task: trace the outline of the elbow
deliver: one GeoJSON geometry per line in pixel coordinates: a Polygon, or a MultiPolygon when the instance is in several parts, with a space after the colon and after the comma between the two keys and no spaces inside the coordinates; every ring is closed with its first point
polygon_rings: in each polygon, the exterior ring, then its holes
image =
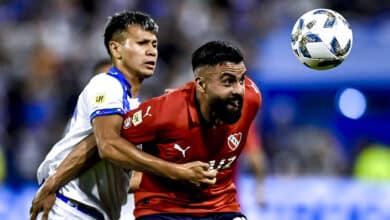
{"type": "Polygon", "coordinates": [[[112,150],[111,147],[113,146],[107,141],[99,141],[101,142],[97,144],[98,148],[99,157],[104,160],[106,160],[111,158],[111,154],[112,150]]]}

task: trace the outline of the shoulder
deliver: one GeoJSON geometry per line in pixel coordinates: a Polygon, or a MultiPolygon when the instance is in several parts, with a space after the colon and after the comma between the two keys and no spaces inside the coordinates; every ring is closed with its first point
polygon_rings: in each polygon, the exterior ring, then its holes
{"type": "Polygon", "coordinates": [[[185,106],[192,91],[193,86],[189,83],[181,87],[176,89],[174,89],[169,92],[157,97],[152,98],[141,103],[139,107],[136,109],[131,111],[133,112],[137,112],[135,111],[145,109],[151,108],[154,112],[158,110],[160,116],[161,115],[167,115],[165,116],[171,115],[176,111],[178,111],[180,107],[181,108],[185,107],[185,106]]]}
{"type": "Polygon", "coordinates": [[[89,91],[93,90],[94,91],[113,91],[117,90],[121,91],[122,89],[121,83],[118,80],[111,76],[105,73],[100,73],[102,74],[98,74],[91,78],[91,79],[87,85],[86,87],[89,91]]]}
{"type": "Polygon", "coordinates": [[[248,77],[246,77],[245,82],[245,98],[248,99],[251,104],[256,105],[257,105],[259,108],[262,102],[262,95],[260,90],[256,84],[248,77]]]}
{"type": "Polygon", "coordinates": [[[105,84],[112,85],[110,84],[117,85],[121,85],[119,81],[115,78],[105,73],[101,73],[92,77],[89,83],[90,84],[105,84]]]}
{"type": "Polygon", "coordinates": [[[171,107],[176,108],[179,106],[184,102],[186,102],[191,95],[193,91],[194,87],[194,83],[193,82],[189,82],[178,88],[174,89],[172,89],[168,92],[160,96],[152,98],[144,102],[145,104],[150,103],[159,103],[163,105],[167,105],[164,107],[169,108],[171,107]]]}
{"type": "Polygon", "coordinates": [[[187,83],[180,87],[175,89],[172,89],[171,91],[153,99],[157,101],[165,103],[171,105],[173,104],[174,105],[182,102],[187,100],[187,97],[189,97],[194,88],[194,83],[192,82],[188,83],[187,83]]]}
{"type": "Polygon", "coordinates": [[[175,102],[180,100],[184,98],[184,99],[192,94],[195,87],[195,86],[194,82],[189,82],[176,89],[173,89],[169,92],[159,97],[165,100],[167,100],[171,102],[175,102]]]}

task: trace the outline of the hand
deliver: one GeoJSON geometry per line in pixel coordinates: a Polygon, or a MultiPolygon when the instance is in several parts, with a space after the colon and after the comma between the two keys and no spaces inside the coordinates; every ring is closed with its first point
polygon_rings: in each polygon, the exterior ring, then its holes
{"type": "Polygon", "coordinates": [[[184,170],[183,174],[178,179],[187,181],[195,185],[196,186],[200,186],[205,184],[208,185],[212,185],[216,183],[217,170],[209,170],[209,164],[204,162],[196,161],[194,162],[190,162],[183,164],[178,165],[185,169],[184,170]]]}
{"type": "Polygon", "coordinates": [[[54,191],[49,190],[47,186],[46,187],[44,183],[36,194],[32,202],[32,205],[30,209],[30,220],[35,220],[37,216],[40,212],[43,212],[42,219],[43,220],[47,220],[48,218],[49,212],[52,207],[53,206],[56,199],[56,192],[54,191]]]}
{"type": "Polygon", "coordinates": [[[133,193],[138,189],[139,189],[140,184],[141,182],[142,176],[142,172],[134,171],[133,170],[130,180],[128,193],[133,193]]]}

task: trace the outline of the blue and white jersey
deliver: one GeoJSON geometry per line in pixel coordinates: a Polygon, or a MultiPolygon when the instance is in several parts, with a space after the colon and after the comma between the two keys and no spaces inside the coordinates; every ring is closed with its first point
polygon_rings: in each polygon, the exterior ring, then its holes
{"type": "MultiPolygon", "coordinates": [[[[131,97],[131,87],[119,70],[113,67],[108,73],[102,73],[93,77],[84,89],[79,96],[76,108],[70,123],[69,129],[63,138],[55,144],[38,169],[37,174],[38,182],[41,183],[49,176],[56,172],[57,168],[64,159],[78,143],[93,132],[91,122],[96,117],[107,115],[116,114],[122,115],[131,109],[136,108],[139,104],[139,100],[131,97]]],[[[106,219],[118,219],[120,214],[121,206],[126,200],[129,183],[129,172],[105,160],[101,160],[77,178],[71,181],[58,191],[67,197],[88,205],[94,207],[104,214],[106,219]]]]}

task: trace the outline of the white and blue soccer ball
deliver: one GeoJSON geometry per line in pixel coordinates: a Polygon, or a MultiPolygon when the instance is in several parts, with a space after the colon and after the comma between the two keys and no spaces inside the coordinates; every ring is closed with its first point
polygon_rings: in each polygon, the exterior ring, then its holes
{"type": "Polygon", "coordinates": [[[333,10],[320,8],[312,10],[302,15],[296,22],[293,28],[291,35],[292,36],[291,43],[292,48],[295,55],[303,64],[313,69],[322,70],[330,69],[335,67],[342,63],[348,56],[351,51],[353,40],[353,36],[351,28],[346,19],[341,15],[333,10]]]}

